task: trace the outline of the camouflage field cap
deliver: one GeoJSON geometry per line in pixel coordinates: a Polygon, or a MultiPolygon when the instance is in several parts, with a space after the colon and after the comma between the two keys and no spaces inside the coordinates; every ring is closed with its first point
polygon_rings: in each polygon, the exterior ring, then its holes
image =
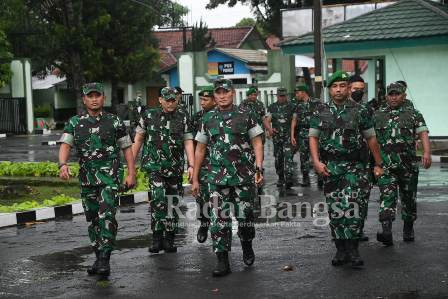
{"type": "Polygon", "coordinates": [[[97,92],[101,94],[104,94],[104,87],[102,83],[97,82],[93,82],[91,83],[87,83],[82,86],[82,91],[83,95],[87,95],[92,92],[97,92]]]}
{"type": "Polygon", "coordinates": [[[176,100],[176,90],[172,88],[168,87],[164,87],[161,91],[160,93],[162,98],[167,101],[172,100],[176,100]]]}
{"type": "Polygon", "coordinates": [[[287,89],[284,87],[279,87],[277,88],[277,92],[276,94],[280,96],[284,96],[287,95],[287,89]]]}
{"type": "Polygon", "coordinates": [[[233,85],[231,80],[227,79],[218,79],[214,81],[214,91],[219,90],[217,89],[222,88],[228,91],[233,90],[233,85]]]}
{"type": "Polygon", "coordinates": [[[331,87],[331,86],[334,82],[343,81],[347,81],[349,80],[349,76],[346,72],[342,71],[337,71],[332,74],[333,75],[329,78],[328,82],[327,87],[331,87]]]}
{"type": "Polygon", "coordinates": [[[393,92],[395,92],[399,94],[401,94],[405,92],[405,88],[402,84],[395,82],[387,86],[387,94],[389,94],[393,92]]]}
{"type": "Polygon", "coordinates": [[[309,89],[307,85],[301,84],[297,85],[296,84],[295,91],[301,91],[309,93],[309,89]]]}
{"type": "Polygon", "coordinates": [[[258,93],[258,89],[255,87],[250,87],[246,92],[246,96],[248,96],[252,94],[256,94],[258,93]]]}
{"type": "Polygon", "coordinates": [[[214,90],[213,86],[206,86],[200,89],[202,90],[199,92],[199,96],[208,97],[213,97],[214,90]]]}

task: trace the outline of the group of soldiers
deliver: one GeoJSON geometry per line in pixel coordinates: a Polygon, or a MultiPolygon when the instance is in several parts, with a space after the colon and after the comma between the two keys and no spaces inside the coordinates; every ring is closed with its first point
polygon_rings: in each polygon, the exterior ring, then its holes
{"type": "Polygon", "coordinates": [[[329,79],[330,103],[325,103],[311,98],[308,87],[302,84],[295,87],[295,98],[288,100],[286,88],[277,88],[277,100],[265,110],[263,103],[257,99],[258,89],[252,86],[246,93],[247,97],[239,106],[234,104],[235,90],[230,79],[218,79],[210,86],[203,87],[199,94],[202,109],[190,119],[186,109],[179,106],[181,91],[166,87],[161,90],[158,107],[141,110],[134,120],[135,134],[133,143],[122,121],[114,115],[102,110],[105,100],[103,84],[99,83],[88,83],[82,89],[86,113],[71,118],[64,130],[59,156],[60,177],[67,180],[71,175],[67,164],[71,147],[76,149],[80,165],[81,198],[89,226],[88,231],[96,257],[94,264],[88,270],[89,274],[110,275],[110,256],[114,247],[118,224],[115,219],[117,195],[122,185],[123,166],[120,162],[120,150],[124,155],[128,171],[124,184],[129,189],[135,185],[135,164],[143,145],[140,169],[149,176],[152,241],[150,253],[177,252],[174,242],[179,216],[174,208],[183,192],[182,183],[186,164],[188,176],[192,184],[192,193],[196,198],[200,223],[197,235],[198,242],[204,243],[210,233],[217,263],[212,276],[223,276],[230,273],[229,253],[232,241],[232,213],[238,221],[238,234],[243,252],[243,262],[250,267],[256,259],[252,244],[255,234],[254,200],[263,181],[263,168],[265,136],[273,138],[277,187],[293,187],[293,156],[299,150],[303,186],[310,186],[310,155],[328,206],[331,232],[337,251],[331,263],[336,266],[350,263],[354,269],[363,265],[358,249],[359,240],[365,239],[363,229],[370,192],[375,177],[381,192],[379,218],[383,228],[376,238],[387,245],[393,244],[391,228],[396,212],[398,189],[403,204],[404,236],[405,242],[414,240],[413,223],[416,218],[416,192],[418,176],[418,167],[415,150],[416,137],[421,139],[424,151],[422,162],[425,169],[431,165],[428,131],[422,116],[406,98],[406,87],[404,83],[393,83],[388,86],[386,99],[377,99],[366,104],[360,104],[365,86],[361,77],[338,71],[329,79]]]}

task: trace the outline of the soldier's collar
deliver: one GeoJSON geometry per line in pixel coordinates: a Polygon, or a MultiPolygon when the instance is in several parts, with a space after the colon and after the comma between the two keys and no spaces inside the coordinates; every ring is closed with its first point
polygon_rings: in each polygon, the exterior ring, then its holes
{"type": "Polygon", "coordinates": [[[347,108],[350,107],[350,108],[355,106],[356,103],[348,98],[344,101],[344,102],[339,105],[335,103],[335,102],[332,98],[331,100],[329,104],[329,105],[337,108],[338,107],[343,107],[347,108]]]}

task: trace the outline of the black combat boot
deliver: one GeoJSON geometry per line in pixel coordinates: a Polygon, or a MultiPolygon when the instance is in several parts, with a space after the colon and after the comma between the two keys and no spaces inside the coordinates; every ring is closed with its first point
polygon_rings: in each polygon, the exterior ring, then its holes
{"type": "Polygon", "coordinates": [[[392,222],[391,220],[387,220],[382,222],[382,232],[378,232],[377,235],[377,240],[387,246],[389,246],[393,245],[392,226],[392,222]]]}
{"type": "Polygon", "coordinates": [[[197,233],[197,239],[199,243],[203,243],[207,240],[209,227],[210,225],[210,221],[204,217],[202,218],[201,219],[201,223],[197,233]]]}
{"type": "Polygon", "coordinates": [[[101,252],[97,249],[94,250],[96,257],[96,259],[92,266],[91,266],[87,269],[87,273],[90,275],[94,275],[98,273],[98,266],[100,253],[101,252]]]}
{"type": "Polygon", "coordinates": [[[345,240],[345,244],[348,255],[351,261],[351,267],[355,269],[361,268],[364,264],[364,263],[359,254],[358,248],[359,244],[359,242],[356,238],[356,240],[345,240]]]}
{"type": "Polygon", "coordinates": [[[302,181],[301,186],[306,187],[310,186],[310,180],[309,173],[307,172],[302,172],[302,181]]]}
{"type": "Polygon", "coordinates": [[[224,276],[230,273],[231,273],[228,255],[227,251],[223,252],[218,252],[216,253],[217,259],[217,264],[215,269],[212,273],[213,276],[218,277],[224,276]]]}
{"type": "Polygon", "coordinates": [[[247,266],[251,266],[254,263],[255,259],[255,254],[252,247],[252,241],[241,241],[241,244],[243,252],[243,261],[247,266]]]}
{"type": "Polygon", "coordinates": [[[333,266],[340,266],[346,263],[347,261],[346,256],[347,254],[345,246],[345,240],[339,239],[336,239],[334,240],[337,251],[334,257],[331,261],[333,266]]]}
{"type": "Polygon", "coordinates": [[[107,252],[101,251],[99,255],[99,259],[98,263],[97,274],[104,276],[109,276],[110,272],[110,258],[111,252],[107,252]]]}
{"type": "Polygon", "coordinates": [[[177,252],[177,248],[178,247],[174,246],[175,233],[172,231],[167,231],[165,232],[165,236],[163,239],[163,247],[165,252],[168,253],[173,253],[177,252]]]}
{"type": "Polygon", "coordinates": [[[369,239],[369,237],[364,234],[364,223],[361,225],[359,237],[359,241],[368,241],[369,239]]]}
{"type": "Polygon", "coordinates": [[[159,253],[159,251],[163,250],[163,246],[162,242],[163,238],[163,232],[161,231],[154,231],[153,233],[152,242],[152,246],[147,250],[151,253],[159,253]]]}
{"type": "Polygon", "coordinates": [[[414,240],[414,236],[413,221],[406,221],[404,222],[403,233],[403,240],[406,242],[413,242],[414,240]]]}
{"type": "Polygon", "coordinates": [[[287,189],[291,189],[293,186],[293,182],[291,180],[287,180],[287,182],[285,184],[285,188],[287,189]]]}

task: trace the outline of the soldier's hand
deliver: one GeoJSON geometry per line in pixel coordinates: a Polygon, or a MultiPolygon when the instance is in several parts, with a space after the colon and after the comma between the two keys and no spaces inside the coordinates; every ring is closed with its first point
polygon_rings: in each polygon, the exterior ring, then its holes
{"type": "Polygon", "coordinates": [[[263,174],[261,172],[257,172],[255,176],[255,184],[257,185],[261,185],[263,182],[263,178],[264,180],[263,174]]]}
{"type": "Polygon", "coordinates": [[[195,180],[193,180],[192,185],[192,194],[195,198],[196,197],[199,195],[199,182],[195,180]]]}
{"type": "Polygon", "coordinates": [[[71,172],[70,174],[70,169],[68,165],[63,165],[60,169],[59,173],[59,177],[64,180],[69,180],[70,178],[71,172]]]}
{"type": "Polygon", "coordinates": [[[374,174],[375,178],[379,178],[380,177],[384,174],[384,170],[383,168],[378,166],[374,166],[374,174]]]}
{"type": "Polygon", "coordinates": [[[193,167],[189,166],[187,170],[188,174],[188,178],[190,183],[192,183],[193,177],[193,167]]]}
{"type": "Polygon", "coordinates": [[[136,184],[136,180],[134,175],[129,175],[126,177],[125,184],[128,188],[128,189],[132,189],[134,188],[136,184]]]}
{"type": "Polygon", "coordinates": [[[422,163],[424,168],[427,169],[431,166],[432,162],[432,159],[430,153],[424,153],[422,157],[422,163]]]}
{"type": "Polygon", "coordinates": [[[295,137],[292,136],[291,139],[291,144],[294,146],[298,145],[297,144],[295,137]]]}
{"type": "Polygon", "coordinates": [[[325,164],[319,161],[314,164],[314,167],[317,173],[318,174],[322,176],[330,176],[330,173],[325,164]]]}

